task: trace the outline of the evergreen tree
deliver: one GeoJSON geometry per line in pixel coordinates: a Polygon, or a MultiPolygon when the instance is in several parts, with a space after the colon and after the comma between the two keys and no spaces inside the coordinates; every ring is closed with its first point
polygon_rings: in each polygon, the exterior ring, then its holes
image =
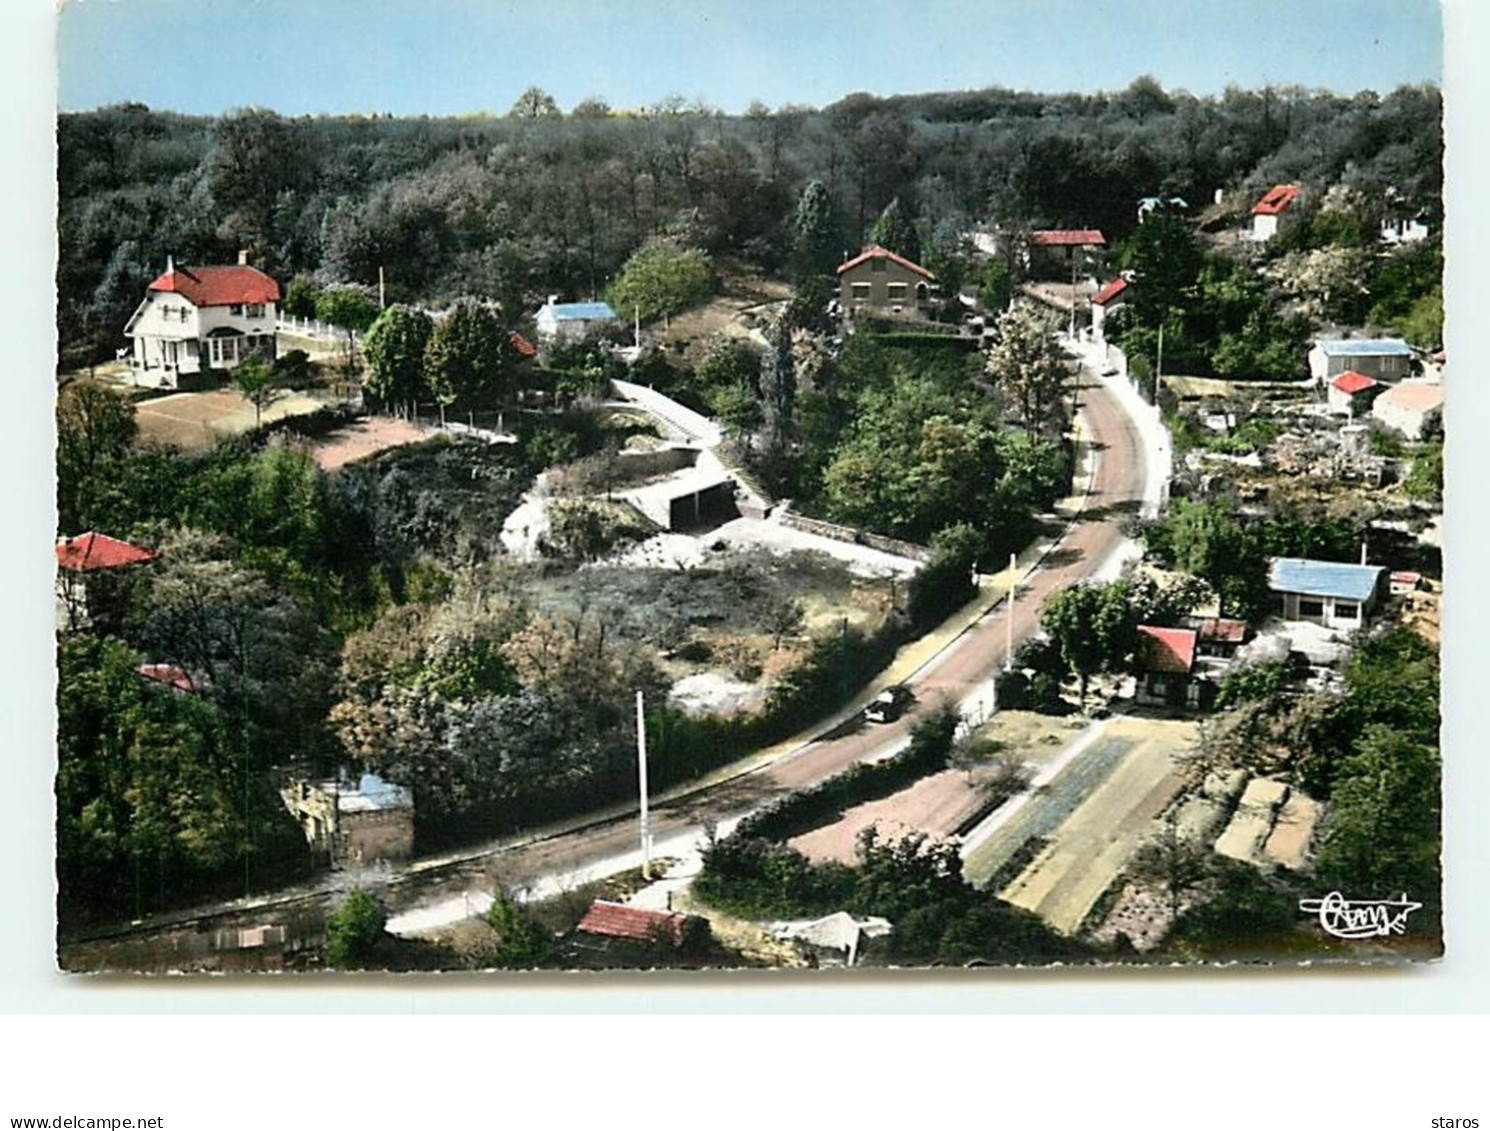
{"type": "Polygon", "coordinates": [[[882,247],[914,262],[919,262],[921,255],[920,240],[913,223],[903,209],[897,196],[890,201],[872,227],[870,233],[870,242],[882,247]]]}
{"type": "Polygon", "coordinates": [[[804,189],[798,203],[794,224],[793,241],[793,267],[798,280],[817,275],[831,275],[840,263],[842,251],[842,234],[835,207],[829,191],[820,180],[813,180],[804,189]]]}

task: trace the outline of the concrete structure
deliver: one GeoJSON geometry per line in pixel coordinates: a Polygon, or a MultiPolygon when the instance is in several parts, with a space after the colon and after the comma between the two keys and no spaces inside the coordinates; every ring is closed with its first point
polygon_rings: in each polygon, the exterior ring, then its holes
{"type": "Polygon", "coordinates": [[[1441,384],[1411,380],[1390,388],[1375,399],[1370,414],[1383,424],[1400,432],[1409,440],[1420,440],[1441,428],[1443,408],[1443,388],[1441,384]]]}
{"type": "Polygon", "coordinates": [[[411,791],[393,784],[372,773],[363,773],[355,783],[332,779],[316,783],[295,779],[280,790],[286,808],[299,822],[313,851],[327,856],[334,867],[345,863],[360,864],[383,860],[401,860],[411,855],[413,847],[413,801],[411,791]]]}
{"type": "Polygon", "coordinates": [[[1316,339],[1307,359],[1312,377],[1319,382],[1330,382],[1348,372],[1355,372],[1379,382],[1393,384],[1410,376],[1413,352],[1406,342],[1397,338],[1366,339],[1362,338],[1316,339]]]}
{"type": "Polygon", "coordinates": [[[1370,403],[1381,390],[1381,383],[1353,370],[1348,370],[1330,382],[1327,398],[1328,406],[1331,412],[1353,417],[1360,415],[1369,409],[1370,403]]]}
{"type": "Polygon", "coordinates": [[[1409,217],[1398,217],[1383,219],[1380,230],[1380,241],[1389,245],[1408,244],[1422,242],[1428,238],[1430,230],[1426,217],[1420,214],[1409,217]]]}
{"type": "Polygon", "coordinates": [[[1107,314],[1125,304],[1131,296],[1132,284],[1128,277],[1120,276],[1101,287],[1091,300],[1091,323],[1093,335],[1098,341],[1105,341],[1105,321],[1107,314]]]}
{"type": "Polygon", "coordinates": [[[134,384],[177,389],[180,377],[215,370],[232,370],[252,356],[272,361],[276,355],[276,307],[281,295],[276,281],[246,263],[246,253],[236,266],[178,267],[169,259],[166,271],[149,285],[144,299],[124,328],[131,345],[128,362],[134,384]]]}
{"type": "Polygon", "coordinates": [[[556,296],[550,296],[547,303],[534,315],[537,333],[543,344],[563,344],[576,342],[597,331],[620,327],[620,321],[612,307],[606,302],[559,303],[556,296]]]}
{"type": "Polygon", "coordinates": [[[1252,224],[1249,238],[1254,242],[1265,242],[1276,235],[1285,214],[1301,193],[1300,187],[1292,184],[1275,185],[1257,202],[1252,211],[1252,224]]]}
{"type": "Polygon", "coordinates": [[[616,496],[630,503],[664,530],[677,531],[720,525],[740,516],[736,500],[736,484],[732,473],[712,462],[683,469],[657,482],[618,492],[616,496]]]}
{"type": "Polygon", "coordinates": [[[1268,585],[1285,620],[1310,622],[1335,630],[1352,631],[1361,627],[1382,600],[1387,588],[1387,567],[1300,559],[1277,558],[1270,561],[1268,585]]]}
{"type": "Polygon", "coordinates": [[[920,320],[928,318],[936,306],[937,284],[934,276],[923,267],[878,245],[872,245],[856,257],[845,262],[837,269],[840,304],[846,318],[870,317],[920,320]]]}

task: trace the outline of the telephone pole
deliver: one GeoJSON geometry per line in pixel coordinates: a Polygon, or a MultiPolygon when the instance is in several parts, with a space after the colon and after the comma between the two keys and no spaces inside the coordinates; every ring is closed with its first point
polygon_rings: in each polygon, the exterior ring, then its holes
{"type": "Polygon", "coordinates": [[[639,790],[640,798],[640,845],[642,853],[642,875],[645,880],[651,880],[651,837],[649,811],[646,738],[643,691],[637,690],[636,697],[639,790]]]}

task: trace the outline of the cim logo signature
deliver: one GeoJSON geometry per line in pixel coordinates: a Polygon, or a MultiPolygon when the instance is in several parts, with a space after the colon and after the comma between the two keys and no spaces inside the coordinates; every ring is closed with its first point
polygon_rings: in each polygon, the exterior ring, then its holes
{"type": "Polygon", "coordinates": [[[1346,900],[1340,892],[1332,892],[1322,898],[1304,899],[1299,902],[1300,911],[1316,916],[1322,929],[1329,934],[1339,938],[1356,940],[1405,933],[1407,918],[1411,912],[1421,908],[1423,904],[1408,900],[1404,894],[1400,899],[1366,900],[1346,900]]]}

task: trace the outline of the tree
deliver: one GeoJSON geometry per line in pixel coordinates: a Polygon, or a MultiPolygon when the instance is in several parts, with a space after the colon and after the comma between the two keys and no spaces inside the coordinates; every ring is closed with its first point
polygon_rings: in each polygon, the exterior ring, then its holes
{"type": "Polygon", "coordinates": [[[335,968],[354,969],[363,966],[386,931],[387,914],[380,901],[364,889],[354,889],[327,917],[325,955],[327,963],[335,968]]]}
{"type": "Polygon", "coordinates": [[[460,400],[492,400],[506,395],[510,364],[508,339],[500,323],[489,307],[472,299],[461,299],[449,317],[434,326],[424,353],[423,368],[427,384],[441,404],[442,418],[445,406],[460,400]]]}
{"type": "Polygon", "coordinates": [[[1085,705],[1089,677],[1099,671],[1114,669],[1130,656],[1136,644],[1136,630],[1129,603],[1129,588],[1124,582],[1104,584],[1080,584],[1060,591],[1047,600],[1041,612],[1041,625],[1052,637],[1068,670],[1080,679],[1080,702],[1085,705]]]}
{"type": "Polygon", "coordinates": [[[547,931],[522,912],[516,904],[499,891],[486,917],[487,922],[497,936],[490,958],[495,965],[507,968],[530,969],[540,965],[548,954],[550,939],[547,931]]]}
{"type": "Polygon", "coordinates": [[[576,103],[570,113],[570,118],[582,120],[602,120],[610,117],[612,113],[610,105],[602,98],[594,96],[589,96],[576,103]]]}
{"type": "Polygon", "coordinates": [[[1171,926],[1177,923],[1187,898],[1201,889],[1213,874],[1211,855],[1206,849],[1184,836],[1172,816],[1135,853],[1128,866],[1129,873],[1137,879],[1158,889],[1165,898],[1171,926]]]}
{"type": "Polygon", "coordinates": [[[1064,386],[1069,374],[1069,364],[1052,337],[1048,323],[1033,311],[1020,307],[1012,307],[999,317],[997,342],[987,355],[985,373],[1003,397],[1016,408],[1025,427],[1044,438],[1059,441],[1066,429],[1067,419],[1062,397],[1064,386]]]}
{"type": "Polygon", "coordinates": [[[812,180],[805,187],[799,199],[793,223],[793,243],[792,266],[799,283],[808,277],[832,275],[842,258],[842,242],[841,229],[831,195],[821,180],[812,180]]]}
{"type": "Polygon", "coordinates": [[[260,357],[250,357],[239,365],[233,372],[233,383],[238,392],[253,404],[255,411],[255,428],[262,425],[262,408],[274,395],[276,383],[276,377],[272,364],[260,357]]]}
{"type": "Polygon", "coordinates": [[[346,286],[325,289],[315,298],[315,315],[318,320],[346,330],[347,367],[350,372],[355,362],[355,335],[367,330],[379,313],[376,301],[365,288],[346,286]]]}
{"type": "Polygon", "coordinates": [[[607,291],[608,301],[623,318],[632,315],[648,323],[704,301],[713,290],[714,274],[713,263],[706,253],[696,248],[679,248],[662,243],[654,243],[636,252],[626,263],[607,291]]]}
{"type": "Polygon", "coordinates": [[[364,340],[364,355],[369,369],[364,388],[384,405],[413,405],[425,390],[425,354],[434,329],[434,322],[423,310],[402,304],[397,304],[384,310],[371,325],[364,340]]]}
{"type": "Polygon", "coordinates": [[[921,245],[919,236],[912,221],[904,212],[900,200],[898,196],[889,202],[876,220],[869,233],[870,242],[917,263],[921,256],[921,245]]]}
{"type": "Polygon", "coordinates": [[[508,113],[509,118],[532,120],[543,118],[562,118],[562,112],[553,97],[541,88],[535,85],[527,88],[514,103],[508,113]]]}
{"type": "Polygon", "coordinates": [[[129,399],[101,385],[88,382],[74,382],[63,387],[57,402],[57,492],[59,529],[77,533],[102,524],[106,516],[105,499],[116,477],[115,468],[128,454],[137,431],[134,408],[129,399]]]}

